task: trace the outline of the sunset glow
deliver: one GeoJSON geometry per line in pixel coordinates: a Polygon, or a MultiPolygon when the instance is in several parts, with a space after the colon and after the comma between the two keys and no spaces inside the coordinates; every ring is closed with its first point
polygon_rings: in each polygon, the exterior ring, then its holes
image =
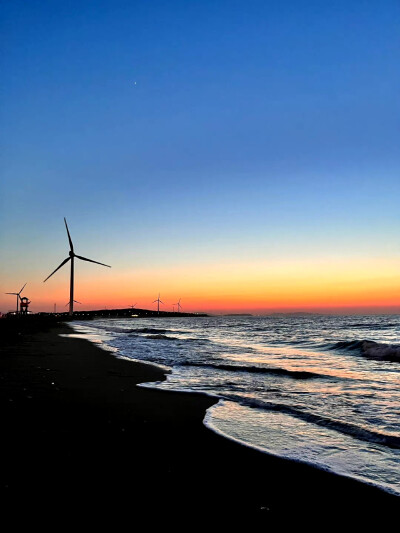
{"type": "MultiPolygon", "coordinates": [[[[128,271],[116,271],[115,267],[108,272],[95,265],[78,264],[76,268],[76,299],[83,303],[76,309],[126,308],[136,303],[139,308],[154,308],[153,300],[161,293],[161,298],[166,304],[160,308],[170,311],[180,297],[185,311],[218,313],[245,312],[260,314],[283,311],[334,312],[399,312],[400,282],[397,272],[397,260],[390,260],[338,260],[325,260],[316,261],[261,263],[257,264],[235,263],[208,264],[201,267],[186,265],[161,269],[152,268],[128,271]]],[[[34,302],[31,308],[37,311],[52,311],[56,302],[58,311],[65,310],[69,295],[69,269],[68,264],[43,285],[42,280],[30,282],[25,291],[34,302]]],[[[3,310],[14,309],[14,297],[5,295],[1,298],[3,310]]]]}

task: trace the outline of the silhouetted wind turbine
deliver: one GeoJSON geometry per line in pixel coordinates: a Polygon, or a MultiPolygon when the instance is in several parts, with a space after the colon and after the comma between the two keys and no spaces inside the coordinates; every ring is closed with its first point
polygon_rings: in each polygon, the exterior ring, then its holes
{"type": "Polygon", "coordinates": [[[70,246],[69,257],[64,260],[44,281],[45,282],[58,270],[65,264],[69,261],[71,261],[70,289],[69,315],[73,316],[73,309],[74,297],[73,299],[74,291],[74,259],[75,257],[84,261],[99,264],[106,267],[111,268],[110,266],[75,254],[74,251],[73,245],[65,217],[64,216],[64,220],[68,236],[70,246]]]}
{"type": "Polygon", "coordinates": [[[136,303],[130,306],[132,309],[136,307],[135,306],[138,304],[136,303]]]}
{"type": "Polygon", "coordinates": [[[164,304],[160,299],[160,294],[159,292],[158,299],[154,300],[153,303],[157,302],[158,304],[158,306],[157,309],[159,315],[159,306],[161,302],[164,306],[164,304]]]}
{"type": "Polygon", "coordinates": [[[178,307],[178,314],[180,311],[181,307],[182,307],[180,303],[181,299],[181,297],[178,302],[173,305],[179,306],[178,307]]]}
{"type": "Polygon", "coordinates": [[[7,294],[12,295],[16,295],[17,297],[17,303],[16,312],[18,315],[19,309],[19,305],[20,295],[25,287],[27,283],[25,283],[21,290],[17,293],[11,292],[13,293],[4,293],[7,294]]]}

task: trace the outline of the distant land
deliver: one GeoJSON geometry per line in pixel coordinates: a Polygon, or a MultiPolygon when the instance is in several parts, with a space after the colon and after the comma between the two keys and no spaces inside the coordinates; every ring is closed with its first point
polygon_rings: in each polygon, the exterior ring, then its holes
{"type": "Polygon", "coordinates": [[[271,313],[267,316],[322,316],[323,314],[324,313],[308,312],[273,312],[275,313],[271,313]]]}
{"type": "Polygon", "coordinates": [[[97,318],[126,318],[130,317],[134,318],[153,317],[205,317],[210,316],[204,313],[196,313],[174,312],[160,311],[144,309],[130,308],[124,308],[120,309],[116,309],[84,310],[74,311],[72,318],[68,312],[58,313],[44,313],[46,312],[36,313],[36,316],[56,316],[65,319],[76,318],[84,320],[89,320],[97,318]]]}
{"type": "Polygon", "coordinates": [[[254,316],[253,314],[247,313],[228,313],[226,314],[221,315],[223,316],[254,316]]]}

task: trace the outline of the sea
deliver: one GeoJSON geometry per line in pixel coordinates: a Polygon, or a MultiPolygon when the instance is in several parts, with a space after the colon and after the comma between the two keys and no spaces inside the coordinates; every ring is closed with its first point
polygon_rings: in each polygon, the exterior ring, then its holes
{"type": "Polygon", "coordinates": [[[400,315],[360,316],[302,315],[272,315],[268,316],[243,316],[171,317],[98,319],[71,323],[76,333],[113,351],[115,356],[157,365],[167,372],[165,381],[143,384],[139,386],[168,390],[205,393],[215,398],[217,402],[205,413],[204,424],[210,429],[228,438],[270,454],[304,463],[377,486],[400,497],[400,315]]]}

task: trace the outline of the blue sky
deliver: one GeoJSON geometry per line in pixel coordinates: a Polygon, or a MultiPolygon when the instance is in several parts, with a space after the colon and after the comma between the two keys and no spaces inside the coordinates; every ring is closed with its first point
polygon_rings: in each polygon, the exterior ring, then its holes
{"type": "MultiPolygon", "coordinates": [[[[1,273],[9,281],[25,254],[42,253],[45,274],[66,245],[59,242],[64,215],[93,254],[108,250],[114,261],[146,266],[177,261],[215,261],[244,256],[257,259],[329,256],[399,257],[399,63],[400,5],[396,2],[361,1],[333,2],[231,2],[5,1],[1,4],[3,37],[1,107],[2,134],[0,239],[5,253],[1,273]]],[[[34,264],[39,276],[40,263],[34,264]]]]}

